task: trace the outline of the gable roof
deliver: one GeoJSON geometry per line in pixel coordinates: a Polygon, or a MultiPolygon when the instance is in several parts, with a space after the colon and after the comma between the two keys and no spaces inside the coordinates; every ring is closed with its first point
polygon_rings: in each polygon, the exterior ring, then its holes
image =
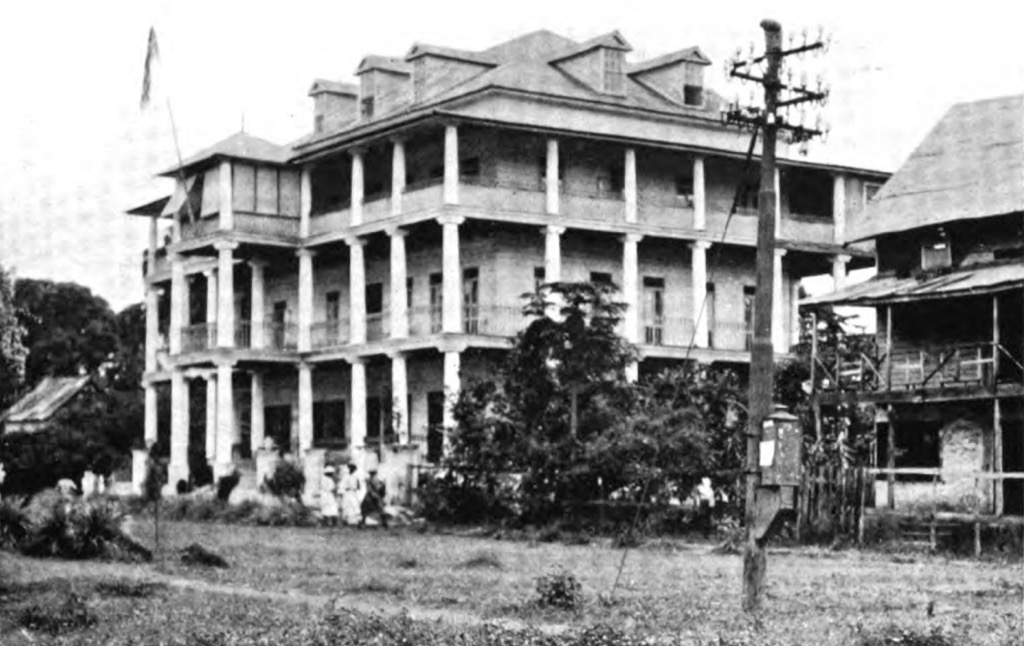
{"type": "Polygon", "coordinates": [[[639,74],[660,68],[680,62],[688,62],[703,65],[710,65],[712,61],[697,47],[690,47],[629,66],[627,74],[639,74]]]}
{"type": "Polygon", "coordinates": [[[492,57],[501,62],[508,62],[525,59],[547,59],[558,52],[566,50],[577,45],[575,41],[547,30],[538,30],[493,46],[480,53],[483,55],[492,57]]]}
{"type": "Polygon", "coordinates": [[[41,422],[46,422],[65,404],[77,395],[90,381],[90,376],[78,377],[46,377],[32,390],[23,396],[0,417],[0,421],[8,423],[41,422]]]}
{"type": "Polygon", "coordinates": [[[429,55],[456,60],[491,66],[497,65],[498,61],[494,56],[484,53],[480,53],[420,43],[415,43],[410,49],[405,58],[406,61],[411,61],[424,56],[429,55]]]}
{"type": "Polygon", "coordinates": [[[851,240],[858,240],[958,220],[972,219],[1024,211],[1024,96],[1019,95],[958,104],[949,109],[910,156],[882,188],[863,216],[851,221],[851,240]]]}
{"type": "MultiPolygon", "coordinates": [[[[291,152],[289,148],[243,132],[239,132],[196,153],[182,161],[181,168],[186,169],[214,159],[223,157],[237,159],[278,164],[283,164],[287,162],[291,152]]],[[[179,171],[179,166],[174,166],[160,173],[163,176],[175,176],[179,171]]]]}
{"type": "Polygon", "coordinates": [[[632,51],[632,48],[622,35],[617,30],[596,37],[582,43],[571,46],[550,58],[547,62],[555,63],[580,55],[598,47],[602,47],[619,50],[625,52],[632,51]]]}

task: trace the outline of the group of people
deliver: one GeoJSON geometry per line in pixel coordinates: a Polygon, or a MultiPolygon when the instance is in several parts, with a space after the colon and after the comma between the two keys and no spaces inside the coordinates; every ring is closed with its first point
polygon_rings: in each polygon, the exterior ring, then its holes
{"type": "Polygon", "coordinates": [[[383,527],[388,527],[387,515],[384,510],[386,487],[375,469],[370,469],[365,483],[360,476],[356,465],[349,463],[347,467],[347,472],[338,477],[337,469],[329,465],[324,468],[320,496],[321,517],[324,523],[330,526],[336,526],[340,520],[343,524],[364,526],[368,517],[376,516],[383,527]]]}

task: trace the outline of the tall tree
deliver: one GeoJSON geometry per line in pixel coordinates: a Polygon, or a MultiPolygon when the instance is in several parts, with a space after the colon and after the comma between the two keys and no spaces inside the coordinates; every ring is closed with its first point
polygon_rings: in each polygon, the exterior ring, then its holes
{"type": "Polygon", "coordinates": [[[24,342],[29,352],[26,363],[25,378],[30,385],[45,376],[73,375],[94,372],[104,364],[112,360],[117,347],[117,326],[114,314],[105,300],[95,295],[86,287],[73,283],[58,283],[46,280],[20,279],[14,285],[14,301],[20,320],[26,331],[24,342]]]}
{"type": "Polygon", "coordinates": [[[17,314],[12,279],[4,267],[0,264],[0,412],[8,407],[24,381],[25,373],[25,363],[28,351],[23,342],[25,330],[17,314]]]}

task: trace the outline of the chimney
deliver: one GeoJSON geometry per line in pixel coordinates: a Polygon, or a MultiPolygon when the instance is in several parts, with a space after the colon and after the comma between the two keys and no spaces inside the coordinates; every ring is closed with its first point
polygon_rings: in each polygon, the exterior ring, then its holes
{"type": "Polygon", "coordinates": [[[335,130],[355,120],[358,116],[358,87],[354,85],[321,79],[315,81],[309,93],[314,100],[314,132],[318,134],[335,130]]]}

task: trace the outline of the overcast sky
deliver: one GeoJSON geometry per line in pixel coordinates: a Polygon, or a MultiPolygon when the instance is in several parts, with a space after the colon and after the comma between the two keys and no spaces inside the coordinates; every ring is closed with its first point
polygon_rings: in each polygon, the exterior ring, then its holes
{"type": "Polygon", "coordinates": [[[947,108],[955,102],[1018,93],[1024,88],[1024,47],[1020,34],[1022,11],[1009,2],[929,3],[859,1],[829,4],[818,0],[770,3],[739,0],[724,2],[563,1],[469,2],[348,2],[342,1],[233,2],[176,0],[172,2],[5,2],[0,23],[0,264],[16,267],[19,276],[73,280],[90,286],[118,308],[143,298],[138,259],[146,240],[145,226],[122,214],[126,209],[169,193],[169,186],[152,175],[175,161],[166,109],[140,113],[139,100],[147,31],[155,26],[162,54],[162,75],[155,79],[162,97],[168,90],[184,156],[240,129],[243,117],[246,131],[284,144],[311,129],[311,101],[306,94],[313,78],[349,79],[364,54],[403,55],[414,41],[477,50],[537,29],[548,29],[580,41],[617,28],[632,45],[634,62],[696,44],[714,60],[707,83],[722,89],[722,62],[738,46],[761,45],[760,19],[773,16],[789,31],[823,24],[833,35],[833,48],[824,59],[806,62],[813,71],[824,65],[834,97],[824,114],[834,129],[828,143],[812,149],[811,158],[893,171],[947,108]]]}

